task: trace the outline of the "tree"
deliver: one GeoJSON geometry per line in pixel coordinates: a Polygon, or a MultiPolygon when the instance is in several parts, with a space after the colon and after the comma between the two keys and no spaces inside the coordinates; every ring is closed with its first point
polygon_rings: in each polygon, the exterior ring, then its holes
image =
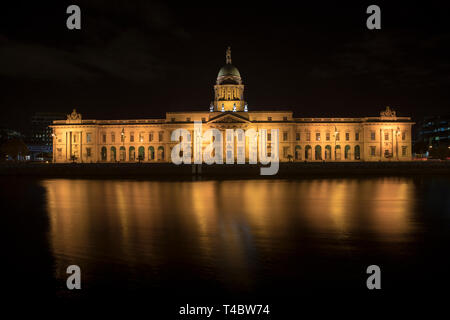
{"type": "Polygon", "coordinates": [[[12,157],[14,160],[18,160],[20,156],[24,156],[29,154],[29,151],[22,139],[17,138],[13,138],[5,142],[1,147],[2,154],[6,156],[12,157]]]}

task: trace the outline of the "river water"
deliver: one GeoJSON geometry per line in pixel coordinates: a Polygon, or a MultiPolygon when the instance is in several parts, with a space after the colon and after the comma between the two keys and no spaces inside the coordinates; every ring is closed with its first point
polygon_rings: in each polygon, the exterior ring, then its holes
{"type": "Polygon", "coordinates": [[[18,295],[28,291],[29,299],[41,294],[63,302],[95,300],[106,296],[121,299],[143,297],[155,305],[167,304],[168,299],[175,304],[209,302],[217,303],[251,301],[262,303],[274,303],[300,295],[355,296],[368,295],[366,267],[376,264],[382,269],[382,292],[397,294],[425,294],[448,284],[450,237],[450,179],[437,177],[381,178],[359,179],[159,181],[124,180],[22,179],[2,179],[2,208],[5,232],[11,244],[4,253],[12,277],[7,281],[18,295]],[[76,292],[66,289],[66,267],[78,264],[82,273],[82,289],[76,292]]]}

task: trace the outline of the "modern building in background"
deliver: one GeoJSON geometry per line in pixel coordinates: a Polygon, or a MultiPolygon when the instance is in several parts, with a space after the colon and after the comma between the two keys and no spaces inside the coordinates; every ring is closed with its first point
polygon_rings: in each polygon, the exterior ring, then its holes
{"type": "MultiPolygon", "coordinates": [[[[180,142],[170,140],[172,131],[182,128],[190,131],[192,138],[195,120],[201,122],[203,131],[214,128],[223,132],[227,129],[254,129],[279,130],[279,153],[280,161],[400,161],[411,160],[412,155],[411,130],[413,123],[410,117],[398,117],[395,112],[388,107],[376,117],[350,118],[295,118],[292,111],[251,111],[244,99],[244,86],[239,70],[231,63],[231,52],[229,47],[226,54],[226,63],[219,71],[214,88],[214,100],[210,105],[209,110],[189,112],[167,112],[164,119],[109,120],[83,120],[81,115],[74,110],[65,120],[55,120],[51,126],[53,133],[53,161],[58,162],[133,162],[137,161],[154,162],[170,162],[171,149],[180,142]]],[[[249,138],[242,134],[237,134],[232,142],[223,138],[223,154],[232,154],[234,158],[245,156],[247,163],[249,158],[249,138]]],[[[192,140],[191,145],[193,150],[203,150],[210,142],[192,140]]],[[[268,133],[267,140],[269,154],[271,137],[268,133]]]]}
{"type": "Polygon", "coordinates": [[[431,157],[442,158],[448,156],[450,145],[450,116],[431,116],[425,118],[417,124],[416,129],[415,150],[417,154],[421,154],[426,157],[433,156],[431,157]]]}
{"type": "Polygon", "coordinates": [[[31,160],[41,160],[39,161],[47,160],[52,153],[53,143],[52,135],[52,131],[50,127],[54,120],[58,120],[65,119],[66,115],[62,113],[40,112],[34,114],[31,118],[30,123],[31,121],[30,129],[26,142],[29,153],[28,159],[31,160]]]}

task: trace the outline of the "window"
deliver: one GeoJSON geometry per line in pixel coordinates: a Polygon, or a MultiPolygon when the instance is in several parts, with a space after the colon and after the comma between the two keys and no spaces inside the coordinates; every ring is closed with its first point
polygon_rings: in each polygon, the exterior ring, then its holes
{"type": "Polygon", "coordinates": [[[130,142],[134,142],[134,132],[130,132],[130,142]]]}
{"type": "Polygon", "coordinates": [[[385,140],[389,140],[389,133],[387,132],[385,132],[384,137],[385,140]]]}
{"type": "Polygon", "coordinates": [[[375,156],[376,148],[375,146],[371,146],[370,149],[370,154],[371,156],[375,156]]]}
{"type": "Polygon", "coordinates": [[[268,133],[267,136],[267,140],[270,141],[271,141],[271,133],[268,133]]]}
{"type": "MultiPolygon", "coordinates": [[[[243,136],[242,132],[239,132],[238,135],[238,141],[241,142],[242,142],[243,138],[243,136]]],[[[270,140],[271,135],[272,134],[268,133],[268,139],[270,140]]]]}
{"type": "Polygon", "coordinates": [[[91,157],[91,148],[86,148],[86,153],[87,157],[91,157]]]}
{"type": "Polygon", "coordinates": [[[339,141],[340,139],[340,133],[338,132],[336,132],[336,141],[339,141]]]}
{"type": "Polygon", "coordinates": [[[320,132],[316,132],[316,141],[320,141],[320,132]]]}
{"type": "Polygon", "coordinates": [[[190,116],[189,118],[188,116],[186,119],[187,122],[190,122],[191,120],[190,116]]]}
{"type": "Polygon", "coordinates": [[[111,142],[114,143],[115,143],[115,134],[113,131],[111,134],[111,142]]]}
{"type": "Polygon", "coordinates": [[[359,139],[359,132],[356,132],[355,135],[355,140],[358,141],[359,139]]]}
{"type": "Polygon", "coordinates": [[[351,133],[347,132],[346,131],[345,136],[346,141],[349,141],[350,139],[350,134],[351,133]]]}
{"type": "Polygon", "coordinates": [[[310,132],[306,132],[306,141],[310,141],[310,132]]]}
{"type": "Polygon", "coordinates": [[[371,136],[371,140],[375,140],[375,131],[371,131],[370,136],[371,136]]]}
{"type": "Polygon", "coordinates": [[[158,139],[159,137],[159,141],[163,141],[163,132],[161,132],[163,131],[159,132],[158,139]]]}
{"type": "Polygon", "coordinates": [[[104,132],[102,135],[102,142],[105,143],[106,143],[106,135],[104,132]]]}
{"type": "Polygon", "coordinates": [[[404,130],[402,133],[402,140],[406,140],[406,133],[404,130]]]}
{"type": "Polygon", "coordinates": [[[149,142],[152,142],[153,140],[153,132],[150,132],[149,135],[149,142]]]}
{"type": "Polygon", "coordinates": [[[326,141],[330,141],[330,134],[328,131],[326,134],[326,141]]]}
{"type": "Polygon", "coordinates": [[[73,136],[73,142],[76,143],[78,142],[78,136],[79,135],[75,134],[73,136]]]}
{"type": "Polygon", "coordinates": [[[287,141],[288,139],[288,132],[283,132],[283,141],[287,141]]]}
{"type": "Polygon", "coordinates": [[[296,140],[299,141],[300,139],[300,132],[296,132],[296,140]]]}
{"type": "Polygon", "coordinates": [[[201,118],[202,122],[206,122],[206,118],[204,117],[201,118]]]}
{"type": "Polygon", "coordinates": [[[89,143],[92,141],[92,133],[87,133],[86,136],[86,142],[89,143]]]}
{"type": "Polygon", "coordinates": [[[62,156],[62,148],[57,148],[57,156],[60,157],[62,156]]]}
{"type": "Polygon", "coordinates": [[[272,121],[272,117],[268,117],[268,121],[272,121]]]}
{"type": "Polygon", "coordinates": [[[407,146],[402,146],[402,156],[406,156],[407,154],[407,146]]]}
{"type": "Polygon", "coordinates": [[[284,158],[287,158],[289,153],[289,147],[283,147],[283,154],[284,158]]]}
{"type": "Polygon", "coordinates": [[[286,116],[284,116],[283,119],[283,121],[287,121],[288,120],[286,116]]]}
{"type": "Polygon", "coordinates": [[[175,122],[175,118],[171,118],[171,122],[175,122]]]}

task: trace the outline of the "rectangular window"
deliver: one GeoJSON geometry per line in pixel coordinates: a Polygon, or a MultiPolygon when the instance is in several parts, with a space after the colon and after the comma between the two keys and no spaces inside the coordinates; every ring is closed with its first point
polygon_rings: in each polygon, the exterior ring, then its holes
{"type": "Polygon", "coordinates": [[[283,121],[287,121],[288,120],[286,116],[284,116],[283,119],[283,121]]]}
{"type": "Polygon", "coordinates": [[[113,131],[111,134],[111,142],[114,143],[115,143],[115,134],[113,131]]]}
{"type": "Polygon", "coordinates": [[[320,133],[318,132],[316,132],[316,141],[320,141],[320,133]]]}
{"type": "Polygon", "coordinates": [[[287,158],[289,153],[289,147],[283,147],[283,154],[284,158],[287,158]]]}
{"type": "Polygon", "coordinates": [[[347,141],[351,140],[349,139],[350,137],[350,133],[348,132],[347,132],[346,131],[345,136],[346,141],[347,141]]]}
{"type": "Polygon", "coordinates": [[[105,143],[106,143],[106,135],[104,132],[102,135],[102,142],[105,143]]]}
{"type": "Polygon", "coordinates": [[[149,142],[152,142],[153,140],[153,132],[150,132],[149,135],[149,142]]]}
{"type": "Polygon", "coordinates": [[[326,134],[326,141],[330,141],[330,134],[328,131],[326,134]]]}
{"type": "Polygon", "coordinates": [[[134,132],[130,132],[130,142],[134,142],[134,132]]]}
{"type": "Polygon", "coordinates": [[[91,148],[86,148],[86,153],[87,157],[91,157],[91,148]]]}
{"type": "Polygon", "coordinates": [[[206,122],[206,118],[203,117],[201,118],[202,122],[206,122]]]}
{"type": "Polygon", "coordinates": [[[76,143],[77,143],[78,139],[77,140],[78,136],[75,132],[73,135],[73,142],[76,143]]]}
{"type": "Polygon", "coordinates": [[[306,132],[306,141],[310,141],[310,132],[306,132]]]}
{"type": "Polygon", "coordinates": [[[271,141],[271,133],[268,133],[267,136],[267,140],[270,141],[271,141]]]}
{"type": "Polygon", "coordinates": [[[355,140],[358,141],[359,139],[359,132],[356,132],[355,135],[355,140]]]}
{"type": "Polygon", "coordinates": [[[403,131],[402,134],[402,140],[406,140],[406,131],[403,131]]]}
{"type": "Polygon", "coordinates": [[[176,119],[175,118],[171,118],[171,122],[175,122],[176,119]]]}
{"type": "Polygon", "coordinates": [[[189,118],[188,116],[186,119],[187,122],[190,122],[191,120],[190,116],[189,118]]]}
{"type": "Polygon", "coordinates": [[[161,132],[163,131],[159,132],[159,137],[158,135],[159,141],[163,141],[163,132],[161,132]]]}
{"type": "Polygon", "coordinates": [[[283,132],[283,141],[287,141],[288,139],[288,132],[283,132]]]}
{"type": "Polygon", "coordinates": [[[389,140],[389,133],[385,132],[384,137],[385,140],[389,140]]]}
{"type": "MultiPolygon", "coordinates": [[[[242,142],[243,138],[243,136],[242,132],[239,132],[238,135],[238,141],[241,142],[242,142]]],[[[269,132],[268,136],[270,137],[271,134],[269,132]]]]}
{"type": "Polygon", "coordinates": [[[402,156],[406,156],[407,154],[407,146],[402,146],[402,156]]]}
{"type": "Polygon", "coordinates": [[[376,136],[375,138],[375,131],[371,131],[370,136],[371,134],[371,140],[375,140],[376,136]]]}
{"type": "Polygon", "coordinates": [[[57,156],[60,157],[62,156],[62,148],[57,148],[57,156]]]}
{"type": "Polygon", "coordinates": [[[300,139],[300,132],[296,132],[296,140],[299,141],[300,139]]]}
{"type": "Polygon", "coordinates": [[[268,121],[272,121],[272,117],[268,117],[268,121]]]}
{"type": "Polygon", "coordinates": [[[86,136],[86,142],[89,143],[92,141],[92,134],[91,133],[87,133],[86,136]]]}
{"type": "Polygon", "coordinates": [[[371,146],[370,149],[370,154],[371,156],[375,156],[376,148],[375,146],[371,146]]]}

